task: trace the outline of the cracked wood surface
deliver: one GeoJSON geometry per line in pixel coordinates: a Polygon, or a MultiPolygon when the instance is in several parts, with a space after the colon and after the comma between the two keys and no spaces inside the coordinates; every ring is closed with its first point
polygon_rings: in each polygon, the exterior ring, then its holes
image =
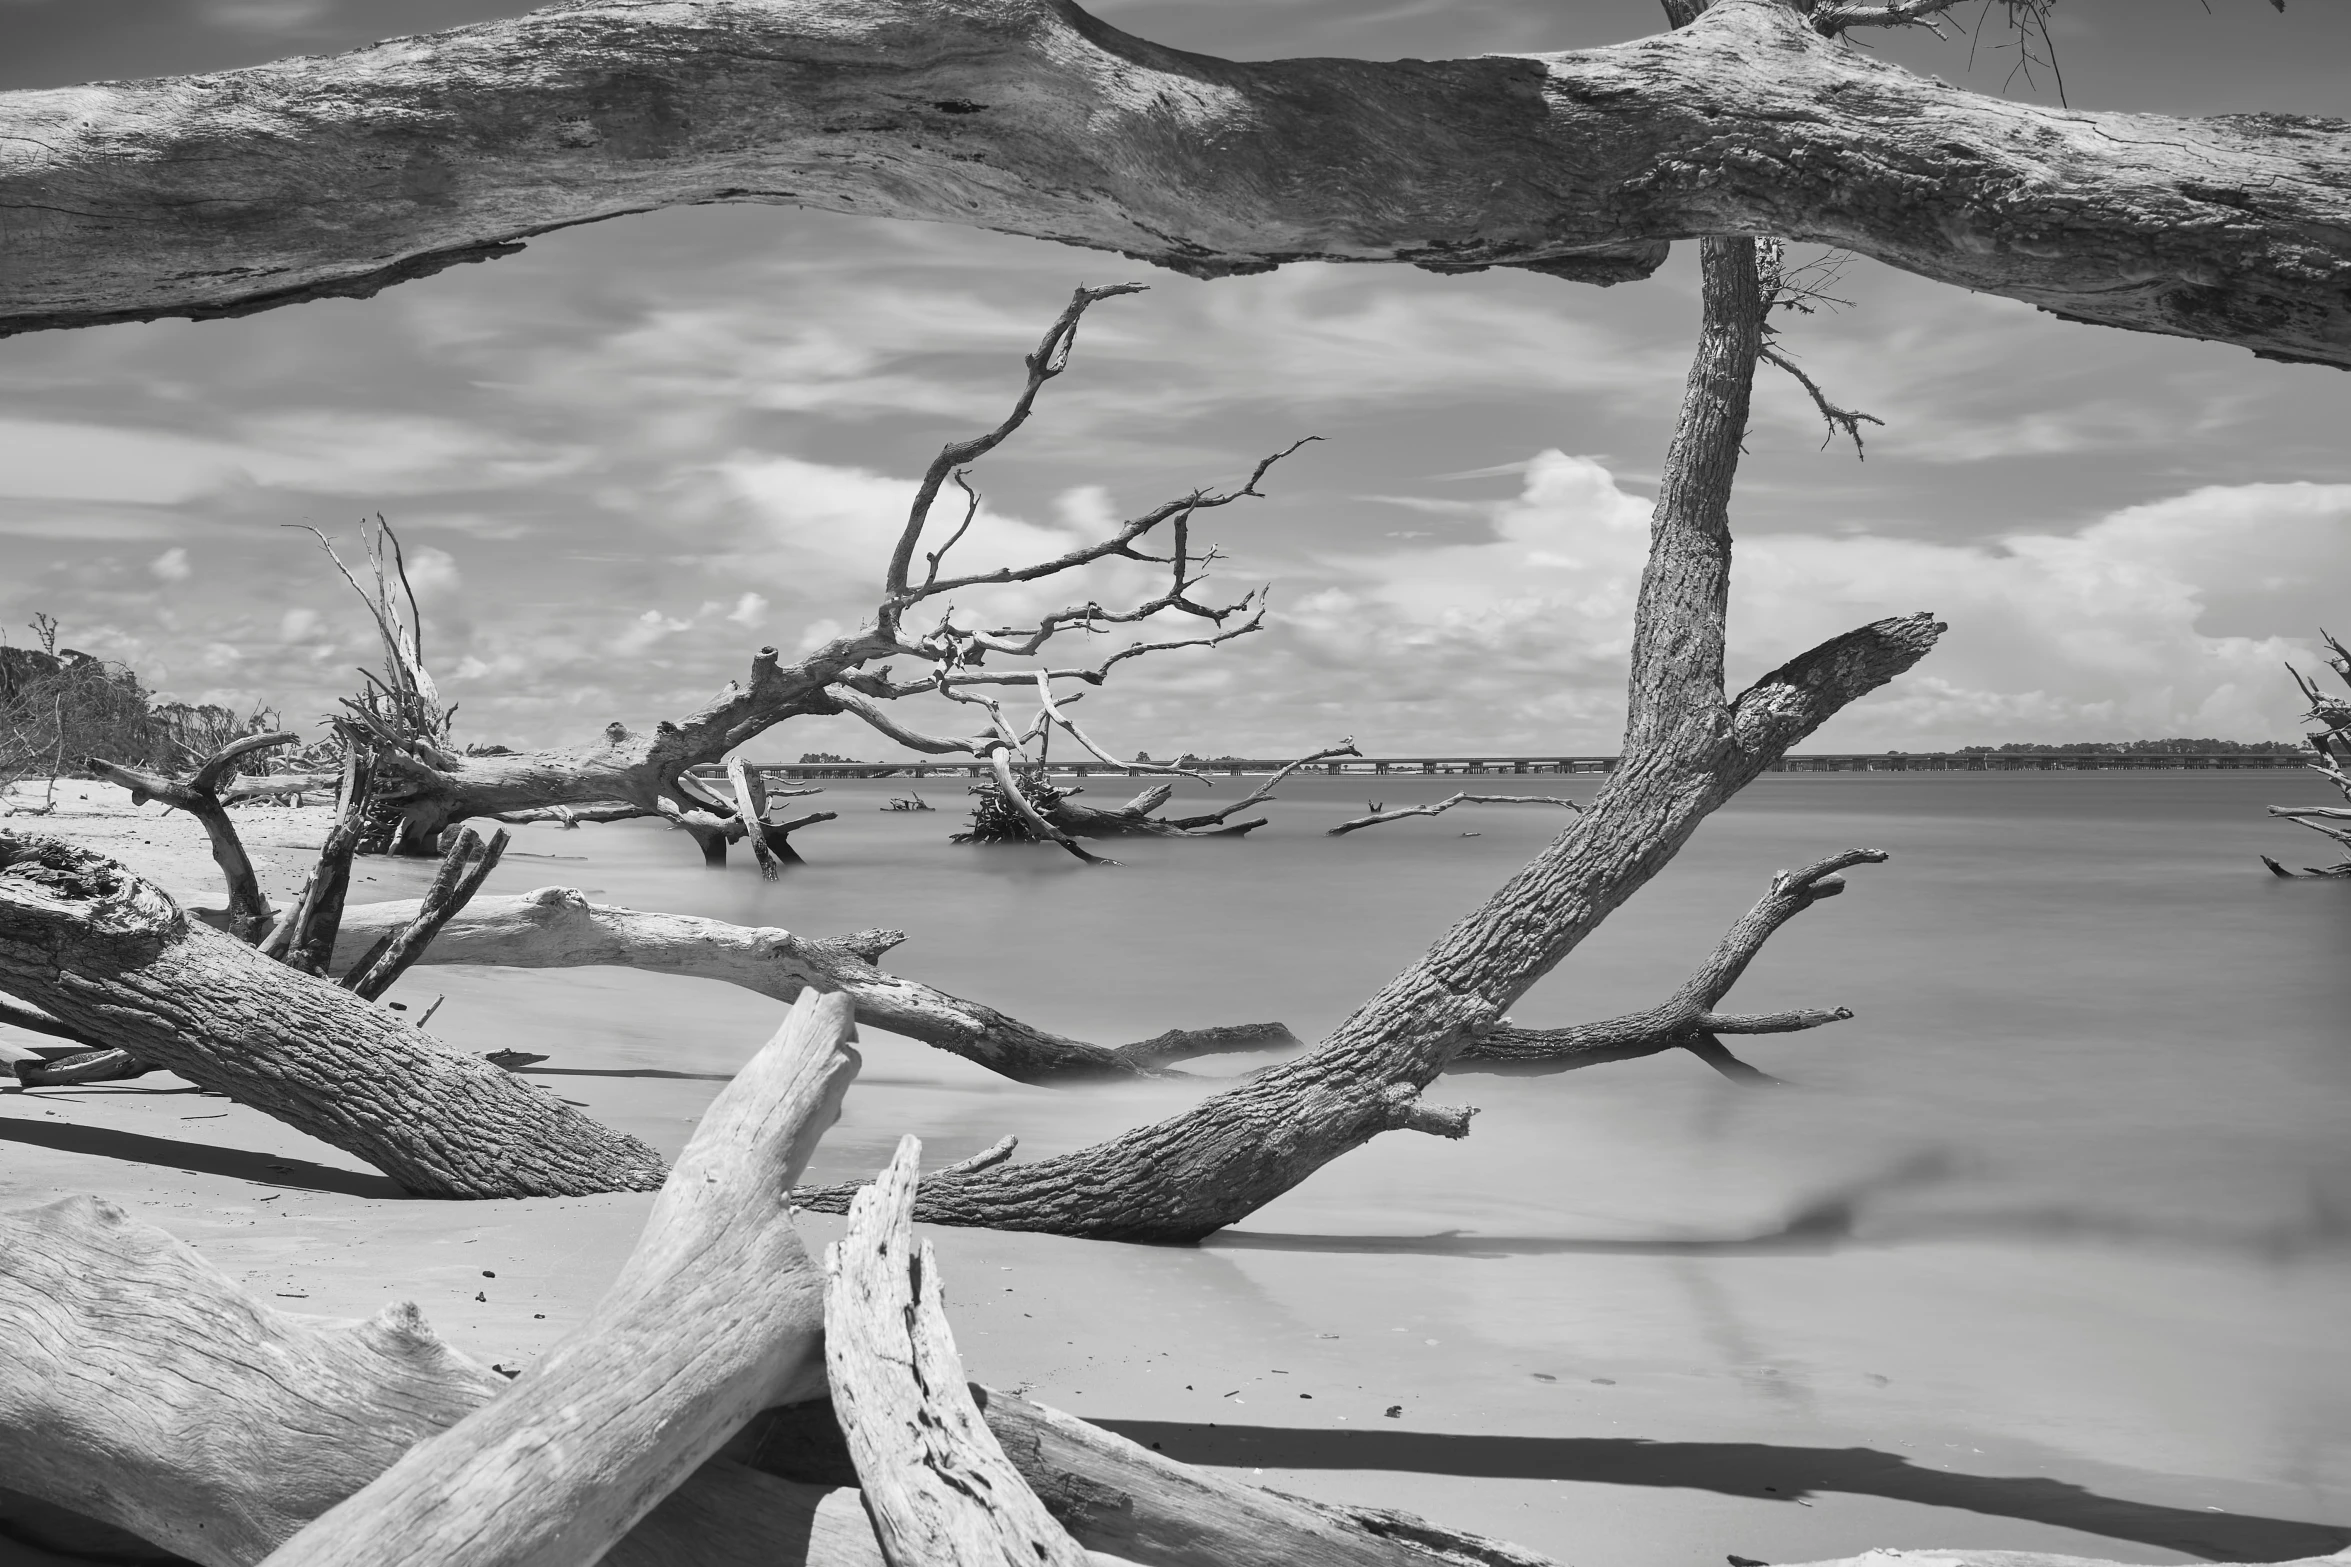
{"type": "Polygon", "coordinates": [[[678,204],[758,202],[985,227],[1121,253],[1208,277],[1310,259],[1407,262],[1447,271],[1511,264],[1602,283],[1647,275],[1676,237],[1765,235],[1842,247],[1935,280],[2020,300],[2072,319],[2240,345],[2268,357],[2351,366],[2351,124],[2291,114],[2186,119],[2053,108],[1969,92],[1907,72],[1815,31],[1783,0],[1725,0],[1687,29],[1595,50],[1443,61],[1221,60],[1151,45],[1055,0],[670,0],[572,5],[347,52],[207,75],[0,94],[0,331],[243,313],[313,298],[352,295],[506,252],[530,234],[678,204]]]}

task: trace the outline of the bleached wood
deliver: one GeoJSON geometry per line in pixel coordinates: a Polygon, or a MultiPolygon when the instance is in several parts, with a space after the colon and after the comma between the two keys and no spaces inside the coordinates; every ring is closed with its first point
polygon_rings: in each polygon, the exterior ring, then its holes
{"type": "Polygon", "coordinates": [[[595,1560],[763,1407],[823,1387],[823,1282],[792,1226],[783,1195],[832,1121],[856,1069],[850,1006],[840,996],[804,996],[775,1036],[712,1103],[657,1199],[634,1254],[588,1320],[506,1395],[411,1450],[367,1487],[314,1522],[267,1559],[273,1567],[567,1567],[595,1560]]]}
{"type": "MultiPolygon", "coordinates": [[[[424,964],[485,964],[540,968],[606,965],[714,979],[790,1002],[811,986],[848,995],[860,1021],[940,1048],[1022,1082],[1045,1082],[1154,1073],[1180,1060],[1294,1042],[1288,1030],[1275,1022],[1175,1031],[1117,1047],[1052,1034],[992,1008],[884,971],[874,960],[904,939],[900,933],[873,931],[838,937],[802,937],[784,929],[594,904],[573,888],[547,887],[511,897],[478,897],[449,922],[419,961],[424,964]]],[[[349,908],[334,963],[339,971],[357,960],[375,940],[415,916],[417,901],[402,900],[349,908]]]]}
{"type": "Polygon", "coordinates": [[[864,1502],[890,1567],[1086,1567],[1086,1555],[1025,1484],[973,1403],[946,1318],[936,1259],[928,1242],[915,1239],[910,1218],[921,1145],[905,1136],[888,1166],[852,1203],[843,1239],[828,1249],[824,1352],[834,1405],[861,1481],[864,1502]]]}
{"type": "Polygon", "coordinates": [[[2005,295],[2075,319],[2236,344],[2273,356],[2351,365],[2351,127],[2289,114],[2189,119],[2038,106],[1917,76],[1815,32],[1789,0],[1729,0],[1683,31],[1594,50],[1444,61],[1220,60],[1154,46],[1058,0],[608,0],[237,72],[9,93],[0,104],[0,199],[12,212],[0,327],[22,330],[168,315],[229,315],[384,286],[511,251],[530,234],[666,206],[739,200],[972,225],[1124,253],[1206,277],[1312,259],[1409,262],[1445,271],[1514,264],[1600,282],[1646,275],[1676,237],[1760,233],[1845,248],[1959,287],[2005,295]]]}

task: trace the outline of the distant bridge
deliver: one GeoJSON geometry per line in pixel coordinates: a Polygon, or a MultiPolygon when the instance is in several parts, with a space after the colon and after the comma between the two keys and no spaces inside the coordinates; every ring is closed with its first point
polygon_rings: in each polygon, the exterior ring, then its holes
{"type": "MultiPolygon", "coordinates": [[[[2297,752],[2145,753],[2066,752],[2042,753],[1829,753],[1789,755],[1773,766],[1773,772],[2272,770],[2301,768],[2311,753],[2297,752]]],[[[1562,755],[1518,756],[1466,753],[1450,755],[1344,758],[1314,763],[1298,771],[1342,775],[1502,776],[1608,774],[1620,760],[1614,755],[1562,755]]],[[[764,776],[798,779],[906,777],[986,777],[990,769],[982,762],[931,758],[895,762],[753,763],[764,776]]],[[[1235,775],[1270,773],[1290,764],[1283,758],[1220,758],[1190,765],[1189,772],[1235,775]]],[[[1147,768],[1090,760],[1048,762],[1047,771],[1055,776],[1153,776],[1147,768]]],[[[696,771],[715,776],[720,770],[707,767],[696,771]]]]}

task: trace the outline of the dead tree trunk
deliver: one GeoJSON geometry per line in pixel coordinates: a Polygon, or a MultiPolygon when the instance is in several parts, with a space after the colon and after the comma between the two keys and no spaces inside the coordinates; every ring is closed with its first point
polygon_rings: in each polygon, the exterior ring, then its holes
{"type": "Polygon", "coordinates": [[[595,3],[208,77],[100,84],[0,96],[0,205],[13,213],[0,331],[172,316],[230,316],[321,297],[357,296],[452,265],[510,254],[528,235],[670,205],[756,200],[983,227],[1122,253],[1210,277],[1309,259],[1410,262],[1446,272],[1509,264],[1600,283],[1646,276],[1677,237],[1766,233],[1853,251],[1952,285],[2021,300],[2072,319],[2239,344],[2269,357],[2351,365],[2351,129],[2322,118],[2247,115],[2195,120],[2041,107],[1921,78],[1823,36],[1857,12],[1913,13],[1919,6],[1816,6],[1805,0],[1731,0],[1686,30],[1596,50],[1447,61],[1223,61],[1153,46],[1057,0],[862,0],[856,6],[755,0],[719,11],[595,3]],[[362,168],[408,171],[398,179],[351,179],[362,168]]]}
{"type": "MultiPolygon", "coordinates": [[[[1841,708],[1912,666],[1945,628],[1923,613],[1867,625],[1800,655],[1733,699],[1722,685],[1731,542],[1727,511],[1762,340],[1764,305],[1753,242],[1711,239],[1704,244],[1704,321],[1654,518],[1651,550],[1637,609],[1623,762],[1590,807],[1556,842],[1308,1054],[1270,1068],[1174,1117],[1066,1156],[923,1182],[918,1219],[1132,1240],[1191,1242],[1241,1218],[1375,1135],[1398,1128],[1462,1137],[1472,1111],[1425,1106],[1419,1098],[1465,1044],[1485,1029],[1675,855],[1705,817],[1841,708]]],[[[853,1188],[827,1187],[797,1194],[809,1206],[840,1212],[853,1188]]]]}
{"type": "MultiPolygon", "coordinates": [[[[607,965],[715,979],[790,1002],[809,988],[841,992],[853,1002],[859,1022],[930,1044],[1021,1082],[1050,1084],[1163,1073],[1176,1062],[1211,1054],[1253,1051],[1296,1041],[1279,1022],[1173,1031],[1122,1046],[1106,1046],[1052,1034],[983,1004],[965,1000],[878,969],[877,959],[906,939],[897,931],[867,931],[839,937],[802,937],[780,928],[742,926],[712,919],[595,905],[574,889],[550,887],[511,897],[477,898],[448,922],[419,960],[423,964],[487,964],[539,969],[607,965]]],[[[416,917],[420,904],[410,899],[350,908],[332,971],[346,972],[375,944],[416,917]]]]}
{"type": "Polygon", "coordinates": [[[330,983],[268,960],[254,949],[190,919],[159,890],[106,858],[53,840],[0,832],[0,986],[80,1031],[264,1112],[368,1162],[420,1196],[502,1197],[651,1189],[662,1179],[662,1162],[650,1147],[580,1115],[561,1100],[475,1059],[448,1050],[413,1027],[330,983]]]}

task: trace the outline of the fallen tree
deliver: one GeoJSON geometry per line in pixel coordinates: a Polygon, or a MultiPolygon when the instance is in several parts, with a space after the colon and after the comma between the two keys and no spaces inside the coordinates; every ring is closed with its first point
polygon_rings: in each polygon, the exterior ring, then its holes
{"type": "MultiPolygon", "coordinates": [[[[2324,691],[2313,678],[2289,666],[2289,670],[2310,706],[2307,718],[2316,726],[2306,737],[2315,758],[2308,766],[2334,785],[2345,800],[2345,807],[2269,807],[2269,814],[2316,831],[2346,853],[2345,860],[2331,866],[2306,868],[2302,875],[2325,878],[2351,878],[2351,824],[2351,809],[2351,700],[2324,691]]],[[[2351,650],[2331,634],[2321,634],[2327,649],[2326,664],[2347,687],[2351,687],[2351,650]]],[[[2291,879],[2296,874],[2266,854],[2261,859],[2274,875],[2291,879]]]]}
{"type": "MultiPolygon", "coordinates": [[[[1091,1043],[1041,1030],[997,1010],[882,971],[877,960],[906,939],[902,932],[875,930],[834,937],[802,937],[781,928],[742,926],[718,920],[597,905],[572,888],[548,887],[510,897],[477,898],[445,925],[419,961],[426,964],[486,964],[528,968],[616,966],[719,980],[788,1002],[810,989],[843,994],[853,1004],[858,1021],[943,1049],[1022,1083],[1056,1083],[1164,1073],[1175,1063],[1209,1054],[1251,1051],[1296,1041],[1279,1022],[1169,1032],[1117,1047],[1091,1043]]],[[[348,910],[333,972],[345,972],[385,935],[417,917],[418,902],[397,900],[348,910]]]]}
{"type": "Polygon", "coordinates": [[[2021,300],[2070,319],[2237,344],[2270,358],[2351,365],[2351,128],[2330,119],[2267,114],[2193,119],[2048,108],[1965,91],[1877,60],[1834,36],[1856,26],[1914,19],[1944,6],[1729,0],[1680,31],[1597,50],[1445,61],[1223,61],[1148,44],[1058,0],[886,0],[586,5],[214,75],[0,95],[0,199],[13,213],[0,330],[23,331],[169,316],[227,316],[382,287],[514,251],[526,236],[660,207],[726,201],[777,203],[976,226],[1119,252],[1208,277],[1311,259],[1407,262],[1449,272],[1506,264],[1599,283],[1647,276],[1675,238],[1763,234],[1839,247],[1955,286],[2021,300]]]}
{"type": "Polygon", "coordinates": [[[651,1188],[664,1171],[651,1148],[580,1115],[561,1100],[483,1062],[447,1049],[396,1015],[193,920],[161,891],[107,858],[55,840],[0,831],[0,987],[89,1039],[102,1039],[141,1064],[164,1068],[262,1111],[366,1161],[418,1195],[460,1197],[552,1195],[651,1188]]]}
{"type": "MultiPolygon", "coordinates": [[[[1297,445],[1260,461],[1246,482],[1227,490],[1198,490],[1151,508],[1048,560],[959,574],[947,570],[948,557],[977,523],[982,497],[968,485],[968,466],[998,447],[1026,422],[1042,389],[1065,371],[1082,314],[1098,301],[1140,290],[1131,284],[1077,291],[1024,362],[1025,381],[1006,417],[990,432],[945,446],[926,468],[892,551],[870,620],[788,664],[772,646],[755,655],[747,678],[695,712],[640,733],[614,722],[596,742],[566,748],[462,754],[434,735],[355,706],[351,716],[371,729],[388,773],[377,794],[397,822],[390,846],[399,853],[432,853],[447,828],[471,816],[512,817],[571,807],[608,811],[616,805],[669,817],[695,835],[708,859],[723,861],[725,840],[743,836],[740,806],[692,776],[768,730],[793,717],[851,713],[894,735],[880,705],[924,693],[969,701],[972,687],[1034,684],[1051,708],[1050,682],[1067,679],[1098,686],[1125,660],[1174,649],[1212,647],[1258,629],[1265,608],[1255,591],[1231,603],[1206,603],[1192,596],[1218,557],[1216,550],[1195,551],[1189,533],[1194,516],[1254,496],[1266,472],[1297,445]],[[1115,611],[1089,599],[1018,625],[959,624],[951,595],[1053,579],[1110,558],[1149,562],[1169,569],[1166,590],[1115,611]],[[1204,620],[1212,628],[1202,636],[1132,643],[1089,665],[992,669],[990,661],[1041,659],[1056,638],[1147,622],[1172,613],[1204,620]],[[966,498],[961,517],[934,547],[925,549],[940,497],[951,484],[966,498]],[[936,601],[949,606],[927,627],[909,623],[936,601]],[[891,660],[912,660],[920,672],[901,680],[891,672],[891,660]],[[1169,541],[1163,555],[1142,547],[1164,528],[1169,541]]],[[[1020,750],[1020,738],[1005,730],[953,748],[985,760],[999,749],[1020,750]]],[[[814,818],[773,828],[784,834],[814,818]]]]}
{"type": "MultiPolygon", "coordinates": [[[[1234,823],[1232,817],[1274,798],[1274,790],[1297,768],[1339,757],[1361,755],[1350,739],[1285,764],[1249,794],[1215,810],[1178,817],[1157,816],[1172,797],[1174,784],[1162,782],[1142,791],[1120,807],[1105,809],[1082,804],[1073,797],[1083,790],[1051,785],[1041,762],[1014,775],[1009,791],[1005,782],[976,786],[972,828],[952,836],[951,842],[1036,842],[1056,832],[1068,838],[1160,837],[1165,838],[1239,837],[1267,823],[1264,817],[1234,823]]],[[[1179,772],[1207,783],[1205,776],[1155,764],[1122,764],[1155,772],[1179,772]]],[[[1042,692],[1052,717],[1077,733],[1076,726],[1050,707],[1050,692],[1042,692]]]]}
{"type": "MultiPolygon", "coordinates": [[[[1399,1128],[1458,1138],[1474,1111],[1428,1105],[1421,1095],[1477,1036],[1504,1023],[1509,1007],[1671,858],[1707,816],[1843,707],[1907,669],[1929,651],[1944,627],[1925,614],[1877,621],[1802,653],[1733,697],[1722,680],[1731,543],[1727,512],[1770,304],[1753,242],[1709,239],[1704,248],[1702,329],[1653,519],[1651,549],[1637,605],[1622,761],[1590,806],[1538,857],[1311,1051],[1268,1068],[1173,1117],[1067,1155],[926,1179],[915,1212],[924,1220],[1130,1240],[1190,1242],[1238,1220],[1372,1137],[1399,1128]]],[[[807,1206],[839,1212],[851,1191],[832,1185],[795,1194],[807,1206]]]]}

